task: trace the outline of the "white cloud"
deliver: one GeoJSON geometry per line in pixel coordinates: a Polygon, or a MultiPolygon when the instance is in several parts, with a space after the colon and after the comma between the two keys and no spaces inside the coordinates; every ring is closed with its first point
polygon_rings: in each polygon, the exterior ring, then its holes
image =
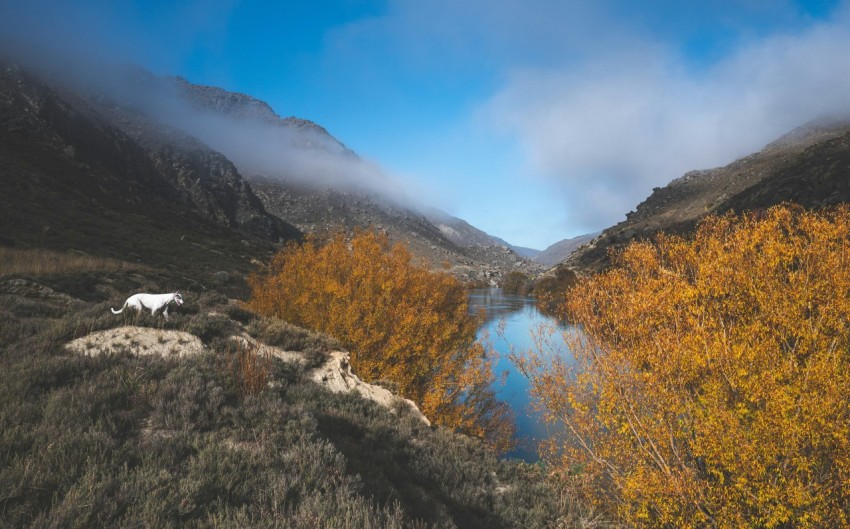
{"type": "Polygon", "coordinates": [[[523,145],[531,170],[561,183],[572,222],[590,229],[611,225],[647,196],[653,186],[661,186],[689,170],[717,166],[754,151],[794,127],[826,114],[847,114],[850,109],[850,18],[843,14],[830,23],[815,26],[799,34],[774,36],[755,41],[703,72],[685,67],[671,48],[635,40],[627,50],[608,50],[576,70],[541,69],[517,70],[483,109],[500,131],[514,136],[523,145]]]}

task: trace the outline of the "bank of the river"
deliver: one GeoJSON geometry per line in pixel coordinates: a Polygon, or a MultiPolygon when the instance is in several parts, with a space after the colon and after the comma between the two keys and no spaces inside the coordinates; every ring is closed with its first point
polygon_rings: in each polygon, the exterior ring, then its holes
{"type": "MultiPolygon", "coordinates": [[[[517,432],[519,443],[518,447],[506,455],[534,462],[538,460],[536,445],[538,441],[547,437],[549,432],[537,413],[531,409],[531,401],[528,390],[528,381],[516,368],[507,356],[513,351],[519,353],[533,347],[532,333],[546,332],[546,329],[565,330],[564,326],[537,310],[534,299],[530,297],[508,294],[497,288],[472,290],[470,294],[470,310],[474,312],[485,309],[485,322],[479,330],[479,337],[487,339],[501,356],[495,368],[497,374],[507,373],[504,384],[499,386],[497,396],[510,405],[516,416],[517,432]]],[[[570,354],[559,332],[555,332],[552,336],[554,346],[559,347],[563,354],[570,354]]]]}

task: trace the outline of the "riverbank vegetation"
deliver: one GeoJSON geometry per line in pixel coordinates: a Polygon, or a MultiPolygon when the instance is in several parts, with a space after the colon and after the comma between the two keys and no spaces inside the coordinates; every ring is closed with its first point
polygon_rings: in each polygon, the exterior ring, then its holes
{"type": "Polygon", "coordinates": [[[613,269],[580,282],[556,306],[562,317],[583,328],[583,335],[569,337],[576,363],[538,349],[519,359],[520,368],[530,376],[532,391],[548,421],[562,425],[565,434],[548,442],[543,454],[559,486],[574,491],[629,527],[841,527],[850,524],[850,410],[847,398],[850,390],[850,211],[847,207],[815,213],[790,205],[742,216],[712,217],[702,222],[692,239],[663,235],[654,243],[633,243],[620,254],[613,269]]]}
{"type": "Polygon", "coordinates": [[[527,296],[531,295],[534,286],[533,282],[529,276],[519,271],[512,271],[503,277],[499,286],[505,294],[510,294],[514,295],[527,296]]]}
{"type": "Polygon", "coordinates": [[[562,264],[560,264],[546,274],[536,279],[533,286],[533,294],[537,301],[538,308],[545,314],[550,315],[555,315],[565,292],[574,286],[578,280],[578,276],[574,271],[562,264]]]}
{"type": "Polygon", "coordinates": [[[494,353],[475,340],[480,320],[469,313],[467,291],[459,281],[446,273],[434,272],[416,265],[409,250],[401,245],[390,246],[387,236],[362,231],[349,240],[340,234],[321,245],[316,241],[290,245],[275,257],[266,271],[249,278],[252,296],[247,306],[258,313],[279,318],[338,339],[351,353],[351,364],[359,376],[368,381],[387,381],[403,396],[416,402],[424,414],[436,423],[486,440],[500,452],[511,447],[514,427],[509,407],[495,398],[494,353]]]}

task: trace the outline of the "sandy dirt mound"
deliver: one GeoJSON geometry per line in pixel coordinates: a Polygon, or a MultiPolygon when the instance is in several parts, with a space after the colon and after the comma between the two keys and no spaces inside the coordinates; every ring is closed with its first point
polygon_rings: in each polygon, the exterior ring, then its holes
{"type": "Polygon", "coordinates": [[[237,336],[231,336],[230,339],[235,341],[242,347],[251,351],[256,355],[263,357],[269,356],[277,358],[286,363],[293,363],[306,364],[306,359],[302,353],[293,351],[287,351],[278,347],[272,346],[259,342],[247,334],[244,333],[237,336]]]}
{"type": "MultiPolygon", "coordinates": [[[[204,350],[204,345],[197,336],[185,332],[132,326],[126,326],[118,328],[96,332],[69,342],[65,347],[71,351],[89,356],[127,351],[137,355],[152,355],[184,357],[199,354],[204,350]]],[[[364,382],[352,372],[348,352],[336,351],[329,353],[327,361],[319,367],[309,371],[306,375],[308,379],[336,393],[355,391],[362,397],[373,401],[392,410],[399,405],[407,405],[414,415],[429,426],[430,422],[412,401],[403,398],[382,387],[364,382]]],[[[306,364],[305,358],[302,353],[284,350],[261,343],[246,334],[230,337],[244,347],[259,355],[276,357],[284,362],[306,364]]]]}
{"type": "Polygon", "coordinates": [[[413,401],[399,396],[382,387],[364,382],[356,375],[351,370],[349,353],[338,351],[330,353],[327,361],[321,366],[311,371],[308,376],[312,381],[325,387],[335,393],[347,392],[354,390],[364,398],[371,400],[387,408],[392,409],[397,405],[402,403],[408,405],[415,416],[430,426],[430,422],[413,401]]]}
{"type": "Polygon", "coordinates": [[[139,355],[152,355],[185,357],[201,353],[204,349],[203,342],[196,336],[185,332],[133,326],[124,326],[118,328],[95,332],[66,344],[66,348],[77,353],[91,356],[126,351],[139,355]]]}

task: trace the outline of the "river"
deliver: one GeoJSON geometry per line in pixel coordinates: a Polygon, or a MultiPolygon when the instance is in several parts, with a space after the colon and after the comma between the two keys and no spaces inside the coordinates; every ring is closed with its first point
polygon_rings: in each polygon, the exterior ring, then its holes
{"type": "MultiPolygon", "coordinates": [[[[546,426],[529,406],[531,402],[528,390],[528,381],[516,368],[507,356],[512,350],[517,352],[528,350],[532,345],[532,332],[539,330],[541,326],[563,330],[567,328],[555,320],[541,313],[536,307],[534,299],[526,296],[506,294],[497,288],[472,290],[469,296],[470,310],[477,313],[482,308],[485,312],[485,322],[479,330],[479,338],[486,337],[501,356],[494,370],[498,374],[508,372],[504,385],[497,385],[497,397],[508,403],[516,416],[518,447],[505,456],[519,458],[529,462],[535,462],[539,459],[535,449],[537,441],[547,438],[549,434],[546,426]]],[[[553,336],[553,345],[566,354],[570,354],[560,334],[556,332],[553,336]]]]}

